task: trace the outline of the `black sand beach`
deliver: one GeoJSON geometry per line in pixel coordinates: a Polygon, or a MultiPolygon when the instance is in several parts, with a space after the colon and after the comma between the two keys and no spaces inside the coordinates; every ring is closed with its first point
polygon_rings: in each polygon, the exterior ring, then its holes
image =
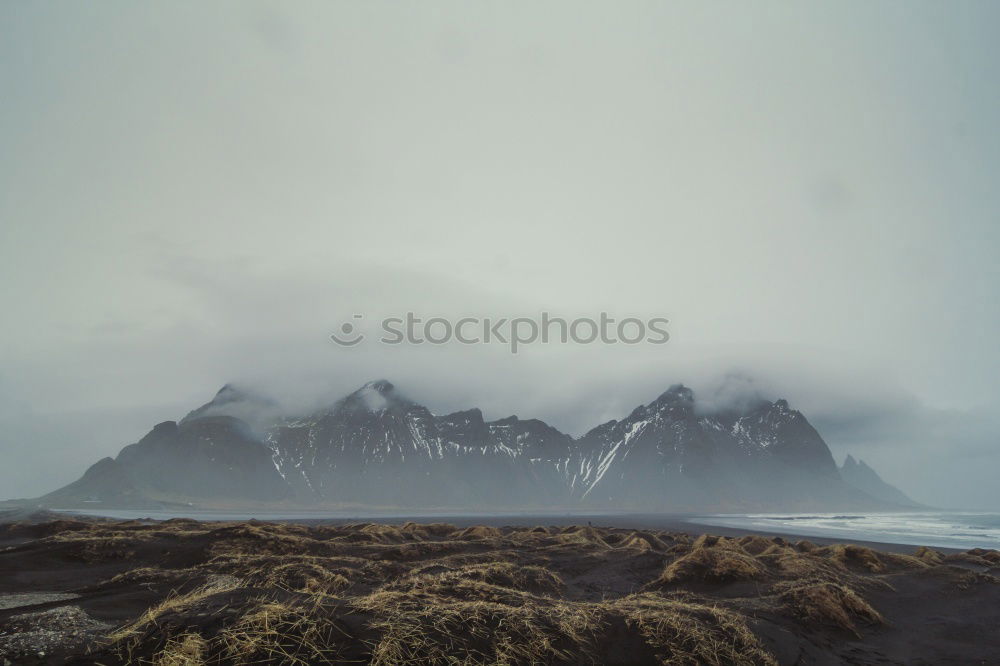
{"type": "Polygon", "coordinates": [[[355,522],[320,520],[273,522],[125,521],[40,514],[0,524],[0,655],[10,664],[395,663],[804,664],[995,663],[1000,641],[994,629],[1000,620],[1000,552],[983,550],[957,552],[883,544],[840,544],[718,529],[701,530],[681,517],[618,517],[601,516],[495,517],[490,520],[355,522]]]}

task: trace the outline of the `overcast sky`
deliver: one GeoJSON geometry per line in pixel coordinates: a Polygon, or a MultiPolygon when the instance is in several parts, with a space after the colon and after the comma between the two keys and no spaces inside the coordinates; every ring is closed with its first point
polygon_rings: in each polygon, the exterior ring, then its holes
{"type": "Polygon", "coordinates": [[[291,404],[341,394],[372,378],[386,377],[437,412],[477,405],[489,416],[539,417],[575,434],[651,400],[672,382],[691,383],[705,399],[747,389],[787,398],[817,425],[838,458],[854,452],[919,500],[940,505],[1000,509],[1000,383],[1000,274],[1000,4],[993,2],[666,3],[499,2],[197,3],[0,3],[0,497],[36,495],[76,478],[88,464],[141,437],[157,421],[178,418],[232,380],[265,387],[291,404]],[[496,346],[338,347],[327,336],[353,315],[529,316],[544,310],[562,315],[667,316],[672,340],[664,345],[534,346],[515,356],[496,346]]]}

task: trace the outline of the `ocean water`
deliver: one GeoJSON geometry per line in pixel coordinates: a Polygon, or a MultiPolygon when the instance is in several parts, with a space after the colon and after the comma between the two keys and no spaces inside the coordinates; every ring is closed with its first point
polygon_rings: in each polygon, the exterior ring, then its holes
{"type": "Polygon", "coordinates": [[[915,512],[911,513],[874,513],[870,514],[818,513],[802,514],[780,513],[740,514],[716,514],[699,516],[690,521],[700,525],[704,525],[850,540],[858,540],[967,549],[978,547],[1000,549],[1000,514],[964,512],[915,512]]]}

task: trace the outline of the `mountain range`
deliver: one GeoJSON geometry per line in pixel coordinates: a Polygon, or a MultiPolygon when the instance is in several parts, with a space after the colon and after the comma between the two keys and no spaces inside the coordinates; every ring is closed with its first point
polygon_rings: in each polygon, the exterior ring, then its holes
{"type": "Polygon", "coordinates": [[[849,457],[839,469],[826,443],[805,417],[784,400],[762,401],[737,409],[702,412],[691,389],[675,384],[649,404],[637,406],[627,417],[600,424],[576,439],[539,420],[510,417],[487,422],[478,408],[439,416],[401,394],[389,381],[372,381],[331,405],[309,414],[281,415],[277,402],[228,384],[215,397],[180,420],[161,423],[139,441],[123,448],[117,457],[100,459],[77,481],[33,501],[47,507],[89,507],[154,508],[163,505],[313,507],[360,506],[377,508],[505,510],[552,509],[691,511],[897,509],[918,505],[863,463],[849,457]]]}

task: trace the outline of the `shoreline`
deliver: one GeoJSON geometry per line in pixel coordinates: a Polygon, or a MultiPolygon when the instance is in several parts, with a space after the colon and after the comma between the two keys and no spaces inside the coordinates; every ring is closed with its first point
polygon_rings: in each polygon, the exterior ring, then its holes
{"type": "MultiPolygon", "coordinates": [[[[255,521],[288,524],[340,526],[364,522],[387,524],[442,522],[462,527],[485,525],[496,527],[514,527],[591,525],[597,527],[664,530],[687,533],[696,536],[703,533],[731,537],[751,535],[795,541],[806,540],[821,545],[851,543],[889,552],[911,554],[922,546],[931,546],[931,543],[911,543],[886,539],[864,539],[841,535],[824,536],[791,530],[769,530],[758,527],[719,526],[706,522],[707,514],[687,513],[627,513],[605,512],[567,513],[560,512],[546,513],[511,512],[462,514],[449,512],[349,513],[334,515],[324,511],[308,511],[267,514],[204,510],[148,512],[129,510],[111,510],[105,513],[120,514],[134,514],[129,517],[86,512],[80,509],[51,510],[52,514],[92,519],[119,520],[131,519],[160,521],[180,517],[206,522],[242,522],[255,521]]],[[[936,550],[948,553],[964,552],[969,547],[933,545],[936,550]]]]}

